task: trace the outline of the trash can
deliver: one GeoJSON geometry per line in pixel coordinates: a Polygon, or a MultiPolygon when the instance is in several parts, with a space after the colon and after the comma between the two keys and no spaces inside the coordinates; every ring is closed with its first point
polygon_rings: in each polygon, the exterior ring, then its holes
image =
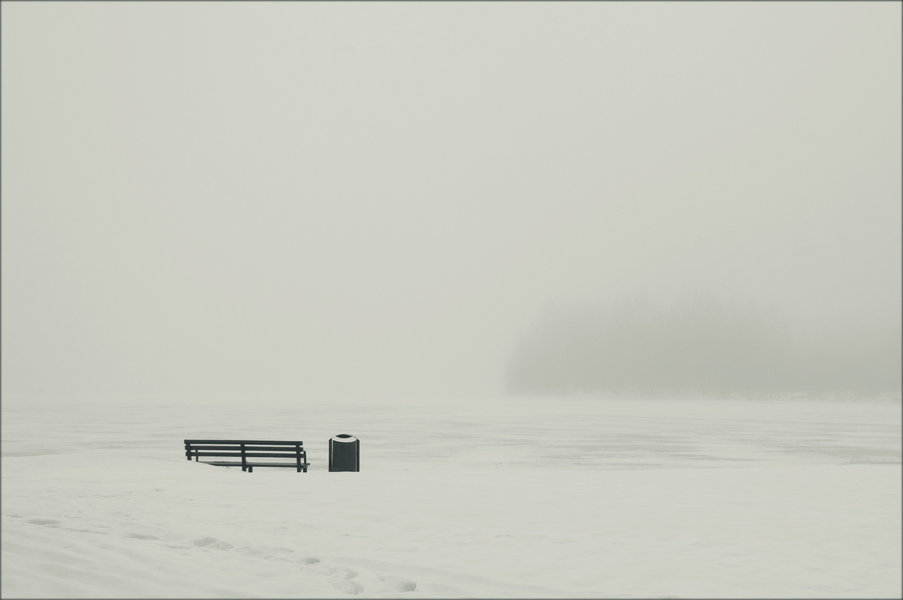
{"type": "Polygon", "coordinates": [[[353,436],[346,434],[339,434],[329,440],[329,472],[336,472],[345,471],[358,472],[360,464],[359,440],[353,436]]]}

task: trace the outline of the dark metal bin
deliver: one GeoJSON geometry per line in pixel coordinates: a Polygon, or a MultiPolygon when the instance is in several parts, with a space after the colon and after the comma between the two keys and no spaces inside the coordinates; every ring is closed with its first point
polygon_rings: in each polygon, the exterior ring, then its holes
{"type": "Polygon", "coordinates": [[[360,441],[353,436],[346,434],[339,434],[329,440],[329,472],[359,472],[360,468],[360,441]]]}

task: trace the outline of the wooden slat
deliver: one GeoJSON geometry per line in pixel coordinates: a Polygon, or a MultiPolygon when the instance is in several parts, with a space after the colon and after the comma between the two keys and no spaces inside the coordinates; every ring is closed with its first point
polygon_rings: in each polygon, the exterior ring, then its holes
{"type": "MultiPolygon", "coordinates": [[[[296,463],[247,463],[247,466],[254,467],[266,467],[289,468],[295,468],[297,467],[296,463]]],[[[243,463],[239,462],[211,461],[200,461],[201,464],[206,464],[216,466],[234,466],[241,467],[243,463]]],[[[302,463],[301,467],[308,467],[309,463],[302,463]]]]}
{"type": "MultiPolygon", "coordinates": [[[[285,446],[246,446],[247,450],[271,452],[282,452],[287,454],[285,455],[293,455],[297,452],[298,448],[285,446]]],[[[190,448],[192,451],[197,450],[215,450],[236,451],[240,450],[240,446],[236,445],[191,445],[190,448]]],[[[301,452],[305,451],[304,447],[300,447],[301,452]]]]}
{"type": "MultiPolygon", "coordinates": [[[[196,452],[192,451],[191,456],[208,457],[233,457],[240,458],[243,454],[239,452],[196,452]]],[[[270,457],[287,459],[288,458],[295,458],[296,454],[256,452],[245,452],[244,457],[270,457]]],[[[306,455],[303,450],[300,456],[305,457],[306,455]]]]}
{"type": "Polygon", "coordinates": [[[187,439],[183,441],[186,445],[207,444],[224,444],[235,445],[239,444],[252,445],[303,445],[303,441],[271,441],[249,440],[218,440],[196,439],[187,439]]]}

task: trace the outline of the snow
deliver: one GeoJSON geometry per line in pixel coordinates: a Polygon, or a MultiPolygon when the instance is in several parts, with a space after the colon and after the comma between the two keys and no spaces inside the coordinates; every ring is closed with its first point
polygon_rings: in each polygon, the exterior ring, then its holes
{"type": "Polygon", "coordinates": [[[84,404],[3,403],[2,428],[2,597],[621,597],[857,597],[901,597],[901,406],[898,400],[777,401],[677,399],[479,398],[452,402],[373,404],[286,404],[257,399],[245,406],[183,403],[84,404]],[[252,474],[185,461],[181,440],[189,438],[303,439],[311,467],[307,474],[285,469],[258,469],[252,474]],[[361,440],[361,473],[327,473],[328,440],[340,432],[361,440]]]}

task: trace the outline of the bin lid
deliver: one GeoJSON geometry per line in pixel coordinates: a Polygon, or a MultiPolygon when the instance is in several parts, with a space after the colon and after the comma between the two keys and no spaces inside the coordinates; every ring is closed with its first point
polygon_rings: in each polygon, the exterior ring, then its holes
{"type": "Polygon", "coordinates": [[[331,439],[335,442],[349,443],[357,441],[356,437],[346,434],[340,434],[331,439]]]}

